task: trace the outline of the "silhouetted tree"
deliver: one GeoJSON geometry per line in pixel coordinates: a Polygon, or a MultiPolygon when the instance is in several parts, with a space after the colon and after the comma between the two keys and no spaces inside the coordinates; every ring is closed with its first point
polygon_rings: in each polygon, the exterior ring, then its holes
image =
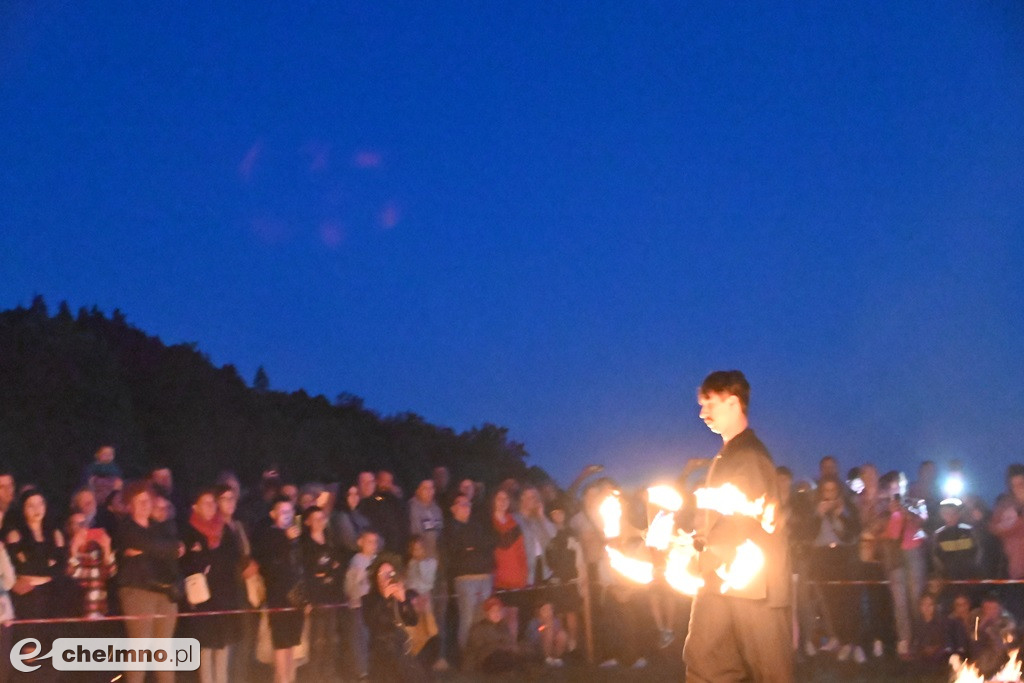
{"type": "Polygon", "coordinates": [[[270,387],[270,380],[263,366],[260,364],[255,374],[253,381],[253,388],[257,391],[262,393],[268,391],[270,387]]]}
{"type": "Polygon", "coordinates": [[[64,303],[52,319],[41,295],[28,307],[0,312],[0,466],[11,468],[22,482],[34,481],[51,495],[54,511],[61,511],[96,446],[103,441],[118,444],[118,461],[128,476],[140,476],[152,463],[167,463],[185,490],[209,483],[221,469],[234,468],[244,480],[254,481],[267,463],[278,462],[290,478],[352,481],[360,470],[390,467],[407,491],[435,465],[447,465],[455,477],[468,476],[494,484],[505,478],[527,476],[527,453],[522,444],[509,439],[507,429],[489,423],[462,433],[432,424],[413,412],[384,417],[365,407],[362,397],[341,392],[332,404],[323,396],[310,397],[304,390],[289,393],[272,391],[264,368],[259,368],[250,389],[231,364],[217,369],[195,343],[168,345],[130,325],[119,312],[108,318],[96,307],[79,309],[75,318],[64,303]]]}

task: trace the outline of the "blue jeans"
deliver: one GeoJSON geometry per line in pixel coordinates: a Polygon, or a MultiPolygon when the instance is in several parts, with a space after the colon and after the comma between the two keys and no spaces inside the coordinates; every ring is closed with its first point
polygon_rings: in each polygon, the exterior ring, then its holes
{"type": "Polygon", "coordinates": [[[892,599],[892,606],[897,636],[898,640],[910,642],[912,635],[911,618],[912,614],[908,590],[907,571],[904,566],[888,570],[887,577],[889,584],[889,588],[892,599]]]}
{"type": "Polygon", "coordinates": [[[928,560],[927,553],[927,545],[923,544],[915,548],[905,549],[903,552],[906,563],[906,576],[908,591],[908,599],[912,612],[916,617],[918,602],[924,590],[927,579],[927,564],[928,560]]]}
{"type": "Polygon", "coordinates": [[[369,634],[363,618],[362,608],[355,608],[341,609],[339,615],[343,632],[343,647],[347,647],[347,654],[346,661],[343,667],[351,677],[356,678],[369,674],[369,634]]]}
{"type": "Polygon", "coordinates": [[[493,592],[493,577],[489,574],[475,574],[454,577],[454,586],[459,611],[458,640],[460,648],[465,648],[470,629],[474,622],[482,618],[482,604],[493,592]]]}

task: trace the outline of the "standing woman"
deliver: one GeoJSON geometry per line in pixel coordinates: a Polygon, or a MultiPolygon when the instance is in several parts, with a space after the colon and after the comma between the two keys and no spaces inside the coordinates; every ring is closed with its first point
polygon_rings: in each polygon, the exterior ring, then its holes
{"type": "MultiPolygon", "coordinates": [[[[209,599],[191,606],[197,612],[210,612],[240,609],[241,605],[239,595],[241,548],[238,537],[226,524],[219,512],[215,490],[203,489],[194,499],[190,516],[181,533],[186,552],[180,561],[184,575],[204,574],[209,591],[209,599]]],[[[228,614],[197,617],[189,620],[190,632],[200,641],[201,655],[199,673],[201,683],[228,683],[229,648],[241,637],[237,616],[228,614]]]]}
{"type": "MultiPolygon", "coordinates": [[[[46,519],[46,500],[38,489],[28,489],[22,494],[18,508],[21,514],[20,519],[6,537],[7,548],[17,578],[11,589],[15,614],[19,619],[38,619],[62,616],[62,602],[57,579],[63,577],[66,567],[66,550],[63,534],[46,519]]],[[[36,626],[31,628],[41,644],[41,655],[49,652],[54,635],[48,626],[36,626]]]]}
{"type": "Polygon", "coordinates": [[[313,672],[310,680],[332,680],[335,676],[333,662],[333,636],[336,630],[334,608],[321,606],[331,605],[340,602],[343,582],[341,556],[330,535],[326,530],[328,521],[325,511],[314,504],[303,511],[303,533],[300,542],[304,574],[310,600],[314,608],[310,615],[310,661],[313,672]]]}
{"type": "MultiPolygon", "coordinates": [[[[511,497],[505,489],[499,489],[493,498],[491,523],[496,536],[496,546],[494,550],[494,587],[496,591],[521,590],[527,586],[529,571],[525,543],[522,530],[511,511],[511,497]]],[[[514,633],[518,633],[518,612],[522,610],[528,614],[532,611],[525,593],[513,593],[503,596],[503,601],[511,607],[511,613],[507,618],[514,633]]]]}
{"type": "Polygon", "coordinates": [[[286,611],[274,611],[269,614],[269,622],[274,655],[275,683],[294,683],[296,675],[293,648],[300,643],[304,619],[303,607],[305,602],[302,567],[298,545],[299,529],[293,525],[295,515],[291,500],[285,496],[280,496],[272,500],[270,514],[271,525],[259,530],[254,541],[253,553],[266,584],[267,607],[272,608],[299,608],[286,611]]]}
{"type": "Polygon", "coordinates": [[[12,561],[17,578],[13,587],[15,612],[22,619],[37,619],[57,616],[62,610],[55,580],[65,572],[67,557],[64,538],[60,530],[50,524],[46,517],[46,500],[38,489],[29,489],[22,494],[19,509],[22,517],[6,537],[7,549],[12,561]]]}
{"type": "MultiPolygon", "coordinates": [[[[185,550],[169,525],[152,521],[153,501],[148,485],[144,480],[128,484],[123,493],[123,500],[129,515],[119,524],[119,595],[124,616],[145,617],[125,621],[127,636],[133,638],[169,638],[173,636],[177,617],[178,581],[178,559],[185,550]]],[[[145,671],[128,671],[125,676],[128,683],[142,683],[145,679],[145,671]]],[[[174,681],[174,671],[155,671],[157,681],[169,683],[174,681]]]]}
{"type": "Polygon", "coordinates": [[[341,559],[343,566],[347,566],[349,559],[360,551],[358,541],[363,532],[372,529],[370,521],[357,509],[360,501],[359,490],[357,486],[350,486],[346,491],[345,498],[336,505],[334,510],[330,517],[330,532],[343,555],[341,559]]]}
{"type": "MultiPolygon", "coordinates": [[[[226,533],[231,533],[237,541],[239,548],[239,554],[236,572],[236,603],[239,609],[259,606],[259,601],[253,602],[248,599],[247,585],[250,581],[260,580],[258,566],[252,559],[251,545],[244,524],[235,518],[239,497],[238,479],[229,473],[220,475],[221,483],[215,488],[218,513],[224,521],[226,533]]],[[[230,680],[250,680],[250,663],[255,657],[255,644],[260,614],[251,612],[237,615],[236,620],[240,633],[239,638],[232,650],[230,658],[230,680]]]]}

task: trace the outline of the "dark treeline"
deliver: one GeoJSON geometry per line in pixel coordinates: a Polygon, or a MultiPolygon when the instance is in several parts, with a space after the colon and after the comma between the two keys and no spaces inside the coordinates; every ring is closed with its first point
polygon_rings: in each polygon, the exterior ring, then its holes
{"type": "Polygon", "coordinates": [[[131,326],[117,309],[108,317],[94,307],[73,314],[63,302],[52,317],[41,296],[31,306],[0,312],[0,466],[11,469],[20,482],[34,482],[61,503],[79,483],[82,471],[97,447],[105,442],[117,447],[117,460],[128,476],[140,475],[154,465],[171,466],[179,486],[189,489],[212,480],[220,470],[230,468],[251,483],[268,464],[277,464],[287,479],[353,482],[360,470],[390,468],[406,489],[437,465],[447,465],[455,475],[493,483],[508,477],[535,479],[545,475],[537,468],[527,468],[524,445],[508,439],[507,429],[489,423],[462,433],[434,425],[412,412],[384,417],[367,408],[359,397],[341,393],[334,402],[301,390],[291,393],[270,390],[267,374],[260,372],[250,388],[231,364],[216,368],[194,343],[167,346],[159,339],[131,326]]]}

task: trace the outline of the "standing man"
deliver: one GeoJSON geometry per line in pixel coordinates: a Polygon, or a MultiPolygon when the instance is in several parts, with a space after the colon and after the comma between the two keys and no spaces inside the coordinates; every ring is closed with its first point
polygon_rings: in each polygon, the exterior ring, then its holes
{"type": "MultiPolygon", "coordinates": [[[[700,552],[700,568],[705,584],[693,601],[684,655],[688,681],[720,683],[751,680],[768,683],[789,683],[792,679],[792,643],[789,604],[790,571],[785,530],[781,525],[773,526],[771,512],[755,516],[748,511],[736,513],[707,501],[697,513],[695,545],[700,552]],[[736,548],[747,541],[753,542],[764,554],[764,566],[748,584],[734,587],[719,576],[736,558],[736,548]]],[[[769,452],[748,425],[749,383],[739,370],[711,372],[699,388],[700,417],[712,431],[722,436],[723,447],[710,464],[705,487],[709,492],[731,483],[751,502],[763,498],[766,510],[776,510],[779,502],[775,469],[769,452]]]]}

